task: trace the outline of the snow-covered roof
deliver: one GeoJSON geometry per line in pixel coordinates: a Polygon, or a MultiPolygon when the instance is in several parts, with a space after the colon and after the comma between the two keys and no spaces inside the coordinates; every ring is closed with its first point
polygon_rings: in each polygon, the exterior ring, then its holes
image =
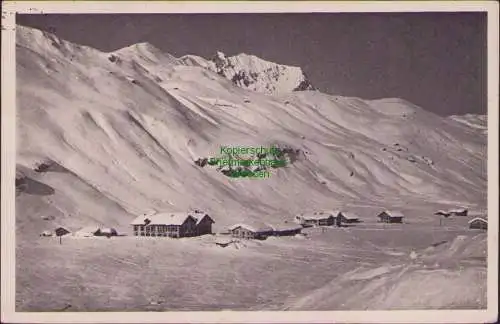
{"type": "Polygon", "coordinates": [[[116,233],[117,231],[113,228],[103,228],[99,230],[101,231],[99,232],[104,233],[116,233]]]}
{"type": "Polygon", "coordinates": [[[360,217],[356,214],[352,212],[346,212],[342,211],[342,215],[347,219],[359,219],[360,217]]]}
{"type": "MultiPolygon", "coordinates": [[[[385,210],[384,212],[391,217],[404,217],[403,213],[401,211],[397,210],[385,210]]],[[[383,212],[378,215],[380,216],[383,212]]]]}
{"type": "Polygon", "coordinates": [[[230,232],[231,231],[239,227],[245,228],[246,229],[252,232],[256,233],[273,231],[273,228],[269,226],[264,224],[260,225],[251,225],[240,223],[236,224],[235,224],[229,227],[230,232]]]}
{"type": "Polygon", "coordinates": [[[433,214],[438,214],[449,215],[450,213],[449,211],[439,210],[433,214]]]}
{"type": "Polygon", "coordinates": [[[270,224],[265,224],[268,226],[274,231],[290,231],[295,230],[302,229],[302,226],[296,224],[290,223],[274,223],[270,224]]]}
{"type": "Polygon", "coordinates": [[[192,217],[196,221],[198,220],[188,213],[184,212],[171,212],[169,213],[165,212],[163,213],[159,213],[152,215],[142,215],[138,217],[131,222],[131,225],[146,225],[146,219],[150,221],[147,225],[182,225],[186,221],[188,217],[192,217]]]}
{"type": "Polygon", "coordinates": [[[475,222],[475,221],[479,221],[487,223],[488,222],[487,219],[481,218],[482,217],[477,217],[473,219],[472,219],[468,222],[469,224],[475,222]]]}
{"type": "Polygon", "coordinates": [[[196,224],[196,225],[200,224],[203,219],[207,217],[208,217],[210,221],[214,223],[214,221],[208,214],[202,213],[195,213],[196,215],[195,219],[197,219],[196,224]]]}
{"type": "Polygon", "coordinates": [[[332,216],[334,217],[338,214],[333,214],[333,212],[331,211],[320,211],[322,212],[307,213],[301,214],[297,216],[299,217],[306,220],[317,220],[324,219],[328,218],[332,216]]]}
{"type": "Polygon", "coordinates": [[[452,213],[462,213],[468,210],[465,208],[454,208],[456,209],[451,209],[447,212],[452,213]]]}

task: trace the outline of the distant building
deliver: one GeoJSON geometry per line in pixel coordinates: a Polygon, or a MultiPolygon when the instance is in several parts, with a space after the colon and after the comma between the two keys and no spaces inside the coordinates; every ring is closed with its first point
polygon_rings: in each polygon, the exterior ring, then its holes
{"type": "Polygon", "coordinates": [[[452,209],[448,211],[451,216],[467,216],[468,212],[468,210],[464,208],[459,208],[455,209],[452,209]]]}
{"type": "Polygon", "coordinates": [[[188,237],[205,234],[210,234],[212,230],[213,219],[206,214],[200,211],[196,211],[192,212],[160,213],[154,213],[147,215],[142,215],[136,218],[131,224],[133,227],[134,236],[173,237],[177,238],[182,237],[188,237]]]}
{"type": "Polygon", "coordinates": [[[295,222],[305,227],[316,226],[332,226],[335,222],[335,216],[330,212],[315,212],[311,214],[305,214],[303,213],[295,217],[295,222]]]}
{"type": "Polygon", "coordinates": [[[269,225],[272,229],[272,235],[277,236],[290,236],[298,234],[300,234],[303,228],[301,225],[295,224],[289,224],[285,223],[283,224],[273,224],[269,225]]]}
{"type": "Polygon", "coordinates": [[[358,215],[354,214],[355,213],[341,211],[336,215],[337,217],[341,222],[341,223],[345,223],[349,224],[352,223],[356,223],[360,222],[359,217],[358,215]]]}
{"type": "Polygon", "coordinates": [[[389,223],[402,223],[403,221],[404,216],[401,211],[387,210],[382,212],[376,217],[378,217],[380,222],[389,223]]]}
{"type": "Polygon", "coordinates": [[[476,217],[468,222],[469,224],[469,228],[472,229],[482,229],[486,230],[487,228],[487,224],[488,224],[487,220],[482,218],[476,217]]]}
{"type": "Polygon", "coordinates": [[[70,233],[70,231],[63,227],[59,227],[55,229],[54,232],[56,236],[62,236],[66,235],[70,233]]]}
{"type": "Polygon", "coordinates": [[[52,236],[52,232],[48,231],[43,231],[40,235],[40,236],[45,237],[50,237],[52,236]]]}
{"type": "Polygon", "coordinates": [[[229,231],[232,236],[235,237],[249,239],[264,239],[269,236],[273,235],[273,228],[267,225],[254,226],[246,224],[236,224],[230,227],[229,226],[229,231]]]}
{"type": "Polygon", "coordinates": [[[444,210],[440,210],[436,212],[433,214],[435,215],[446,217],[448,217],[452,214],[450,212],[442,211],[444,210]]]}
{"type": "Polygon", "coordinates": [[[111,228],[104,228],[100,229],[99,227],[94,233],[95,236],[106,236],[108,237],[113,236],[117,236],[118,234],[116,230],[117,229],[111,228]]]}

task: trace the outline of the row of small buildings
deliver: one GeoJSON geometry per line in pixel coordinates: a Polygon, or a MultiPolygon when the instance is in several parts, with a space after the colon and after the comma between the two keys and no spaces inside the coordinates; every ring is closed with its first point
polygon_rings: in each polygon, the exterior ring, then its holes
{"type": "MultiPolygon", "coordinates": [[[[295,221],[305,227],[314,226],[330,226],[335,225],[340,226],[343,224],[351,224],[360,222],[359,216],[351,212],[335,210],[333,211],[327,211],[315,212],[311,214],[300,214],[295,217],[295,221]]],[[[402,223],[404,216],[401,211],[385,210],[378,214],[379,222],[390,223],[402,223]]]]}
{"type": "MultiPolygon", "coordinates": [[[[141,215],[131,222],[134,236],[163,237],[170,237],[174,238],[198,236],[212,233],[212,226],[216,221],[206,213],[199,210],[194,210],[189,212],[163,213],[154,212],[141,215]]],[[[261,239],[271,236],[287,236],[300,234],[303,228],[309,227],[342,226],[361,222],[359,217],[351,212],[334,210],[309,213],[302,213],[296,216],[293,222],[289,222],[274,224],[247,224],[241,223],[230,226],[225,233],[234,237],[253,239],[261,239]]],[[[381,223],[403,223],[404,216],[402,212],[393,210],[385,210],[376,215],[381,223]]],[[[79,231],[77,236],[115,236],[119,234],[112,228],[100,228],[96,227],[79,231]]],[[[487,229],[487,220],[477,217],[469,221],[469,227],[473,229],[487,229]]],[[[438,211],[434,214],[447,217],[454,215],[467,216],[467,210],[438,211]]],[[[62,236],[70,233],[67,229],[60,227],[54,231],[55,236],[62,236]]],[[[52,233],[44,232],[41,236],[52,236],[52,233]]]]}
{"type": "MultiPolygon", "coordinates": [[[[137,217],[132,223],[134,236],[171,237],[176,238],[198,236],[212,233],[212,226],[215,222],[208,214],[198,210],[185,213],[152,213],[137,217]]],[[[303,213],[295,217],[294,222],[288,223],[289,222],[275,224],[263,223],[246,223],[239,223],[231,226],[222,234],[227,234],[234,237],[254,239],[258,239],[265,238],[269,236],[287,236],[300,234],[304,227],[330,226],[356,223],[360,222],[359,217],[353,213],[341,211],[322,211],[306,214],[303,213]]],[[[384,211],[379,216],[382,221],[391,223],[402,222],[403,214],[392,211],[384,211]]]]}

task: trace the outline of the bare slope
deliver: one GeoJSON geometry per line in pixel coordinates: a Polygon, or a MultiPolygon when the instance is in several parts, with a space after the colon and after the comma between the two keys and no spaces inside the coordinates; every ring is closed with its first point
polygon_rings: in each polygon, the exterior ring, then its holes
{"type": "Polygon", "coordinates": [[[34,227],[29,222],[57,209],[61,225],[78,226],[88,223],[111,223],[125,228],[134,215],[152,209],[183,210],[187,208],[202,208],[213,214],[219,228],[234,222],[289,217],[292,213],[314,209],[329,209],[350,204],[405,206],[424,201],[431,203],[472,206],[485,204],[486,180],[486,135],[446,118],[441,118],[400,99],[363,100],[358,98],[336,97],[314,91],[286,92],[271,96],[239,87],[201,63],[185,64],[148,44],[133,45],[110,54],[61,40],[54,36],[34,29],[17,26],[18,165],[32,170],[39,161],[54,161],[67,173],[43,172],[34,174],[32,179],[51,187],[54,192],[43,196],[20,191],[17,203],[36,198],[38,209],[32,210],[18,209],[18,223],[21,229],[34,227]],[[298,160],[284,168],[274,170],[272,176],[265,180],[231,179],[211,167],[200,167],[194,164],[194,159],[218,155],[220,146],[267,145],[271,144],[287,145],[300,151],[298,160]]]}

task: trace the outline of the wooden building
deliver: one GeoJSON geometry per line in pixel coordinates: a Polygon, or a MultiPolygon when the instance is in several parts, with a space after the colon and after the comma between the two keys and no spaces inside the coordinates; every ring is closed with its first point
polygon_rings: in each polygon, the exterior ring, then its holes
{"type": "Polygon", "coordinates": [[[335,222],[335,216],[330,212],[315,212],[311,214],[305,214],[303,213],[295,217],[295,222],[305,227],[316,226],[332,226],[335,222]]]}
{"type": "Polygon", "coordinates": [[[113,228],[99,228],[94,233],[95,236],[107,236],[105,237],[117,236],[118,234],[118,232],[113,228]]]}
{"type": "Polygon", "coordinates": [[[481,229],[486,230],[488,224],[487,219],[479,218],[481,217],[476,217],[468,222],[469,224],[469,228],[472,229],[481,229]]]}
{"type": "Polygon", "coordinates": [[[336,216],[340,221],[341,223],[345,223],[349,224],[354,223],[360,223],[359,216],[353,213],[349,212],[340,211],[336,216]]]}
{"type": "Polygon", "coordinates": [[[301,225],[297,225],[285,223],[277,223],[279,224],[274,224],[268,225],[272,228],[273,232],[272,235],[275,236],[292,236],[298,234],[300,234],[303,228],[301,225]]]}
{"type": "Polygon", "coordinates": [[[399,211],[390,210],[386,210],[378,214],[379,221],[385,223],[402,223],[403,221],[404,215],[399,211]]]}
{"type": "Polygon", "coordinates": [[[273,236],[273,228],[269,226],[265,225],[258,226],[254,226],[246,224],[236,224],[230,227],[229,226],[229,231],[232,236],[235,237],[249,239],[265,239],[269,236],[273,236]]]}
{"type": "Polygon", "coordinates": [[[188,237],[211,233],[212,229],[213,219],[206,214],[200,211],[194,212],[159,213],[152,213],[148,215],[142,215],[136,218],[131,224],[133,227],[134,236],[172,237],[178,238],[181,237],[188,237]]]}
{"type": "Polygon", "coordinates": [[[70,231],[63,227],[59,227],[55,229],[54,232],[56,236],[62,236],[66,235],[70,233],[70,231]]]}

